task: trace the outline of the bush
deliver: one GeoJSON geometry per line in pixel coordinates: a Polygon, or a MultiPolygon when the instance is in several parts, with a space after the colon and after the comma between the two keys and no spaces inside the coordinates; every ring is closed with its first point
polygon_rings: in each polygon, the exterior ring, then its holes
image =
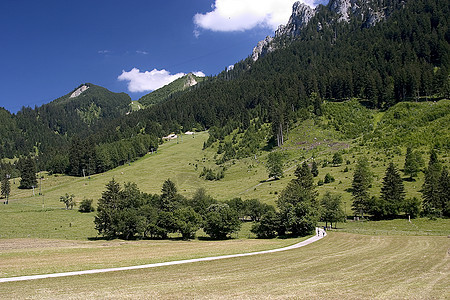
{"type": "Polygon", "coordinates": [[[95,211],[95,209],[92,205],[93,201],[93,199],[86,199],[86,198],[81,201],[78,211],[83,213],[87,213],[95,211]]]}
{"type": "Polygon", "coordinates": [[[325,184],[331,183],[335,181],[335,178],[329,173],[328,172],[325,176],[324,181],[325,184]]]}

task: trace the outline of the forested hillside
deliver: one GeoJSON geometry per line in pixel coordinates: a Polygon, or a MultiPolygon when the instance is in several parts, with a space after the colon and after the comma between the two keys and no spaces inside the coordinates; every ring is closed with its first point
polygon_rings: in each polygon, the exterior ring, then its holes
{"type": "Polygon", "coordinates": [[[164,101],[174,96],[177,92],[182,92],[204,80],[204,77],[200,77],[190,73],[148,94],[143,96],[139,99],[139,103],[147,107],[154,104],[164,101]]]}
{"type": "MultiPolygon", "coordinates": [[[[271,124],[272,145],[282,145],[290,126],[300,120],[323,115],[323,101],[343,101],[355,97],[368,108],[386,109],[399,102],[406,101],[433,101],[450,96],[450,32],[448,28],[449,3],[445,0],[416,0],[407,2],[389,1],[378,4],[391,7],[388,18],[369,28],[356,18],[350,18],[349,22],[338,22],[338,16],[327,6],[319,6],[316,13],[295,39],[286,36],[281,42],[285,46],[255,61],[250,57],[235,64],[234,68],[207,79],[194,88],[172,94],[164,101],[125,116],[130,100],[126,94],[107,93],[99,87],[92,85],[77,97],[70,98],[71,93],[46,105],[34,109],[24,108],[14,116],[5,111],[0,130],[10,128],[1,143],[1,154],[6,157],[34,154],[39,157],[39,166],[57,172],[64,170],[75,175],[81,175],[80,169],[89,169],[93,172],[99,172],[133,158],[133,154],[124,150],[118,151],[122,140],[132,141],[137,135],[145,135],[146,147],[156,147],[156,137],[161,137],[171,132],[195,129],[199,130],[210,129],[212,139],[206,146],[216,140],[221,140],[225,148],[224,137],[235,129],[246,130],[253,124],[255,133],[265,124],[271,124]],[[83,167],[69,159],[69,154],[75,145],[87,145],[80,155],[83,167]],[[105,163],[100,163],[98,151],[92,149],[108,148],[107,144],[113,145],[109,151],[102,151],[105,163]],[[70,140],[72,135],[80,135],[81,141],[70,140]],[[56,162],[53,153],[59,153],[56,162]]],[[[446,143],[439,144],[446,147],[446,143]]]]}
{"type": "Polygon", "coordinates": [[[286,41],[287,47],[273,52],[254,62],[249,58],[236,64],[233,70],[223,72],[188,93],[183,93],[165,102],[130,116],[126,123],[143,126],[147,120],[157,121],[164,130],[175,131],[181,126],[185,128],[240,127],[246,128],[251,119],[258,118],[262,121],[272,123],[274,135],[282,135],[296,119],[308,117],[309,112],[320,116],[322,99],[344,100],[353,97],[359,98],[368,107],[384,109],[404,100],[425,101],[449,97],[450,89],[449,69],[450,65],[450,34],[448,28],[448,15],[450,11],[448,1],[438,0],[407,1],[404,7],[394,11],[387,20],[367,29],[356,19],[348,23],[333,23],[324,27],[325,20],[333,17],[328,7],[322,7],[295,41],[286,41]]]}

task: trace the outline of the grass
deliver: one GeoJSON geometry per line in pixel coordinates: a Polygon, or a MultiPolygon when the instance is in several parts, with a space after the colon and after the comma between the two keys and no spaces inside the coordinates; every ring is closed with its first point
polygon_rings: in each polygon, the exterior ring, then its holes
{"type": "Polygon", "coordinates": [[[292,298],[299,299],[359,299],[363,298],[380,299],[442,299],[448,297],[449,264],[448,241],[447,237],[399,236],[371,236],[337,232],[331,232],[326,238],[303,248],[283,252],[215,261],[151,269],[127,271],[1,284],[0,297],[12,299],[21,298],[57,299],[75,298],[150,298],[179,299],[183,298],[208,299],[249,298],[254,299],[292,298]]]}
{"type": "MultiPolygon", "coordinates": [[[[113,177],[120,182],[136,182],[141,191],[158,194],[165,179],[172,179],[183,196],[190,197],[201,186],[217,200],[226,200],[237,196],[246,199],[255,198],[274,205],[280,192],[292,178],[297,163],[314,156],[319,165],[319,177],[315,178],[316,183],[328,173],[335,177],[335,182],[318,187],[320,196],[329,191],[342,194],[347,214],[351,216],[351,196],[350,191],[354,163],[361,155],[368,157],[375,178],[370,193],[378,196],[386,167],[391,160],[401,169],[404,161],[405,147],[395,147],[382,151],[369,146],[360,139],[345,139],[341,133],[308,120],[291,130],[284,146],[278,150],[286,154],[285,177],[280,180],[268,181],[264,163],[266,152],[254,157],[231,161],[223,179],[219,181],[207,181],[199,178],[202,167],[215,167],[213,149],[200,150],[208,137],[208,133],[199,133],[194,136],[183,136],[183,140],[165,142],[157,152],[103,174],[92,175],[90,179],[42,174],[42,195],[33,196],[31,190],[17,190],[18,181],[12,185],[10,205],[0,205],[0,277],[5,277],[96,268],[132,265],[278,248],[299,241],[290,239],[256,240],[250,231],[251,223],[244,223],[240,232],[233,235],[233,240],[221,241],[204,240],[205,234],[198,231],[199,239],[187,242],[177,240],[175,235],[172,240],[119,241],[87,240],[97,236],[93,223],[95,213],[83,214],[76,211],[66,211],[58,198],[66,193],[75,194],[78,203],[85,197],[98,200],[107,182],[113,177]],[[341,166],[323,165],[337,151],[342,151],[344,162],[341,166]]],[[[338,223],[338,230],[330,230],[327,238],[304,248],[279,253],[161,268],[1,284],[0,298],[251,298],[347,298],[351,299],[370,298],[390,299],[394,298],[448,298],[449,263],[448,240],[450,220],[398,220],[338,223]]],[[[414,181],[404,181],[407,197],[422,197],[419,191],[423,183],[423,173],[414,181]]],[[[375,127],[383,126],[385,113],[376,113],[372,120],[375,127]]],[[[444,165],[450,165],[448,151],[440,151],[439,156],[444,165]]],[[[427,162],[429,148],[419,148],[427,162]]]]}
{"type": "MultiPolygon", "coordinates": [[[[405,149],[399,148],[382,151],[359,145],[358,140],[346,140],[335,131],[318,127],[313,120],[306,120],[290,131],[289,138],[279,151],[286,153],[285,176],[279,180],[267,181],[267,172],[264,165],[266,152],[254,157],[231,161],[223,179],[219,181],[208,181],[198,177],[204,166],[215,167],[214,160],[215,151],[212,149],[200,150],[208,137],[207,132],[198,133],[194,136],[183,136],[183,139],[170,141],[162,144],[157,154],[149,154],[139,160],[104,173],[85,178],[57,175],[42,174],[42,195],[38,195],[39,191],[23,190],[18,189],[18,180],[13,181],[10,201],[10,205],[0,205],[0,238],[35,237],[39,238],[86,239],[97,235],[93,227],[93,214],[81,214],[76,211],[66,211],[58,198],[66,193],[75,195],[75,199],[78,203],[84,198],[94,199],[94,205],[104,189],[107,182],[114,178],[122,184],[126,182],[135,182],[141,191],[149,193],[159,194],[164,181],[168,178],[175,182],[179,192],[186,197],[192,196],[197,189],[202,187],[217,200],[227,200],[237,196],[245,200],[254,198],[273,205],[281,192],[292,178],[297,164],[314,156],[319,166],[319,176],[314,179],[316,183],[328,173],[335,177],[335,182],[316,187],[320,196],[328,191],[341,194],[347,215],[352,215],[351,209],[352,197],[350,191],[355,162],[361,156],[368,156],[374,179],[370,194],[379,196],[385,171],[391,159],[400,170],[404,163],[405,149]],[[326,161],[330,162],[335,151],[341,151],[344,163],[338,166],[322,165],[326,161]],[[349,172],[343,172],[347,166],[349,172]]],[[[404,181],[406,197],[421,197],[421,190],[424,175],[421,171],[415,181],[404,181]]],[[[449,165],[449,154],[441,150],[439,157],[444,165],[449,165]]],[[[423,153],[423,158],[427,161],[428,149],[420,149],[423,153]]]]}
{"type": "MultiPolygon", "coordinates": [[[[371,235],[398,235],[421,236],[450,236],[450,219],[442,219],[430,220],[427,218],[419,218],[417,219],[411,219],[411,223],[406,219],[383,220],[379,221],[348,221],[345,223],[338,223],[337,229],[331,229],[335,231],[353,233],[371,235]]],[[[326,224],[321,224],[322,226],[326,224]]]]}
{"type": "Polygon", "coordinates": [[[159,240],[125,241],[120,240],[106,241],[70,241],[46,239],[11,239],[9,240],[0,240],[0,277],[8,277],[63,272],[92,269],[128,266],[214,256],[258,251],[284,247],[295,243],[303,239],[276,239],[268,240],[246,239],[239,239],[220,241],[205,241],[195,240],[191,241],[171,240],[159,240]]]}

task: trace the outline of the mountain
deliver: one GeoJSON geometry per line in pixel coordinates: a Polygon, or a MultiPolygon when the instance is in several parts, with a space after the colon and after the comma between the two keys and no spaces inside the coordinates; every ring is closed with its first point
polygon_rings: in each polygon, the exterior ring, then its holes
{"type": "Polygon", "coordinates": [[[201,82],[206,78],[197,76],[191,73],[186,75],[158,89],[140,98],[138,102],[146,107],[166,100],[178,92],[184,91],[189,88],[196,85],[201,82]]]}
{"type": "Polygon", "coordinates": [[[129,109],[131,99],[126,93],[114,93],[102,87],[90,83],[86,83],[79,86],[67,94],[51,102],[35,108],[23,107],[16,115],[9,113],[6,109],[1,109],[0,133],[2,138],[0,145],[0,157],[11,157],[35,153],[45,153],[50,155],[56,149],[65,146],[73,135],[88,135],[102,126],[103,122],[123,116],[129,109]]]}
{"type": "Polygon", "coordinates": [[[255,62],[259,58],[283,46],[287,40],[291,40],[299,36],[306,27],[312,18],[317,14],[324,11],[327,13],[327,18],[317,23],[317,32],[322,31],[324,26],[332,26],[342,22],[346,23],[357,20],[361,27],[370,27],[386,19],[396,8],[404,6],[404,1],[398,1],[384,0],[380,1],[370,0],[331,0],[327,6],[319,5],[314,9],[303,3],[299,2],[294,3],[292,15],[286,25],[280,25],[276,31],[274,37],[268,36],[253,49],[252,58],[255,62]]]}
{"type": "Polygon", "coordinates": [[[221,141],[228,157],[233,157],[233,142],[223,139],[233,131],[243,132],[252,127],[251,137],[263,127],[267,129],[267,139],[282,144],[291,127],[300,120],[319,117],[324,113],[323,102],[343,102],[355,98],[366,107],[385,110],[403,101],[431,102],[450,97],[450,48],[449,21],[450,9],[448,0],[382,1],[377,2],[371,1],[333,1],[327,6],[320,5],[313,10],[301,4],[295,5],[291,21],[277,31],[278,36],[268,45],[274,48],[255,60],[251,56],[237,63],[231,68],[191,88],[184,89],[187,84],[181,80],[152,93],[155,100],[149,100],[147,108],[126,115],[124,107],[128,107],[129,97],[108,92],[89,84],[81,85],[63,97],[36,109],[24,108],[15,116],[6,116],[9,126],[17,126],[20,133],[14,141],[2,141],[5,149],[12,149],[9,155],[22,155],[34,151],[39,153],[39,164],[57,151],[62,157],[60,166],[67,162],[72,173],[77,175],[95,162],[92,172],[101,172],[134,157],[127,142],[142,148],[134,153],[143,153],[145,149],[139,145],[154,145],[154,138],[183,130],[209,130],[211,140],[204,144],[206,148],[215,141],[221,141]],[[76,135],[82,138],[72,149],[90,149],[86,155],[81,155],[77,163],[69,161],[68,142],[76,135]],[[105,102],[110,97],[121,99],[115,107],[103,106],[91,99],[95,93],[103,94],[105,102]],[[145,134],[145,143],[138,140],[145,134]]]}
{"type": "MultiPolygon", "coordinates": [[[[66,115],[78,116],[83,123],[90,125],[101,119],[113,119],[125,114],[129,109],[131,99],[129,95],[125,93],[115,93],[110,91],[105,88],[90,83],[86,83],[79,86],[69,93],[37,109],[49,111],[56,109],[60,114],[62,109],[66,115]]],[[[59,133],[59,128],[52,128],[58,131],[59,133]]]]}

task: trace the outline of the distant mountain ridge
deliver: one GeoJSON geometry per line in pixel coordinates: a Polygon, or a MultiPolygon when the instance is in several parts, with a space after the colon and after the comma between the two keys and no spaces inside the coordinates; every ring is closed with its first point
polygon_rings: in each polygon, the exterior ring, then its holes
{"type": "Polygon", "coordinates": [[[142,97],[138,100],[140,104],[146,107],[159,103],[167,99],[175,93],[179,92],[184,91],[189,88],[196,85],[204,80],[204,77],[200,77],[193,74],[194,73],[190,73],[182,77],[142,97]]]}
{"type": "Polygon", "coordinates": [[[302,30],[306,28],[311,19],[321,10],[325,10],[329,13],[329,17],[325,20],[318,23],[317,32],[321,31],[323,27],[342,22],[348,23],[353,19],[359,20],[362,27],[369,27],[373,26],[379,22],[385,20],[398,5],[404,5],[405,1],[385,0],[378,1],[374,0],[330,0],[327,6],[319,5],[314,9],[305,4],[298,1],[293,4],[293,11],[291,17],[286,25],[280,25],[276,31],[274,37],[268,36],[264,40],[260,41],[254,49],[251,56],[254,61],[267,54],[283,46],[286,39],[291,39],[299,36],[302,30]]]}
{"type": "Polygon", "coordinates": [[[0,133],[4,132],[0,146],[0,157],[11,157],[30,154],[35,147],[41,152],[50,153],[51,149],[65,145],[73,135],[87,135],[93,131],[92,127],[101,122],[115,119],[126,114],[129,110],[131,99],[126,93],[114,93],[102,87],[89,83],[84,83],[65,95],[39,107],[32,108],[24,107],[16,114],[12,114],[6,110],[0,110],[5,119],[0,124],[0,133]]]}

